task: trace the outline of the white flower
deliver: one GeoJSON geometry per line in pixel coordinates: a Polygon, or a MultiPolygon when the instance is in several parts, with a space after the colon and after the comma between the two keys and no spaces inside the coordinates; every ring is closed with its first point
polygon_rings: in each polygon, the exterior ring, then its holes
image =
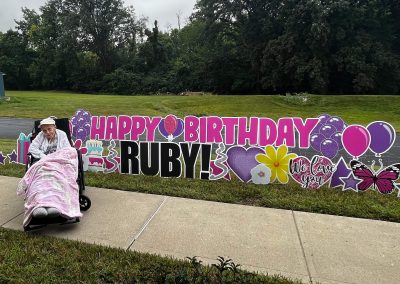
{"type": "Polygon", "coordinates": [[[271,175],[271,171],[269,167],[268,167],[263,164],[259,164],[251,170],[252,182],[255,184],[269,184],[270,182],[271,175]]]}

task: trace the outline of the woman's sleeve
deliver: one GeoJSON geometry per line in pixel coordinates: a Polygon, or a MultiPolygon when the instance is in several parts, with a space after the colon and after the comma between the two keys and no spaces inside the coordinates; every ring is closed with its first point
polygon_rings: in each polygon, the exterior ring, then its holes
{"type": "Polygon", "coordinates": [[[60,131],[59,138],[60,136],[60,149],[71,147],[70,143],[66,134],[64,131],[60,131]]]}
{"type": "Polygon", "coordinates": [[[42,144],[43,138],[43,134],[41,133],[39,133],[35,139],[32,142],[29,148],[29,153],[31,153],[35,158],[40,159],[46,156],[40,149],[40,145],[42,144]]]}

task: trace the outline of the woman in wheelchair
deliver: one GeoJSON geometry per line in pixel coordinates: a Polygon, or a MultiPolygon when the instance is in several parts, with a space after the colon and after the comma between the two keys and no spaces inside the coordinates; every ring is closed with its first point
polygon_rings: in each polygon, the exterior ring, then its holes
{"type": "Polygon", "coordinates": [[[56,128],[55,120],[51,118],[46,118],[41,121],[39,125],[41,132],[37,136],[32,142],[30,146],[29,151],[35,159],[40,159],[56,151],[64,148],[71,147],[69,141],[65,132],[56,128]]]}
{"type": "Polygon", "coordinates": [[[29,148],[27,171],[19,183],[17,190],[17,195],[24,195],[25,199],[25,215],[23,225],[25,231],[43,227],[47,224],[52,224],[56,223],[65,224],[79,222],[82,216],[81,211],[85,211],[90,208],[91,202],[89,198],[81,193],[85,190],[82,157],[80,151],[71,146],[69,123],[68,119],[54,119],[50,117],[40,121],[35,122],[35,131],[33,137],[36,136],[33,140],[29,148]],[[64,131],[57,128],[58,124],[64,131]]]}
{"type": "MultiPolygon", "coordinates": [[[[55,120],[49,117],[49,118],[44,119],[40,122],[39,127],[41,131],[33,141],[29,148],[29,151],[36,161],[35,162],[43,158],[47,155],[55,152],[64,148],[70,148],[71,146],[65,132],[56,128],[55,120]]],[[[32,213],[34,218],[56,217],[60,215],[59,209],[52,207],[38,207],[32,213]]]]}

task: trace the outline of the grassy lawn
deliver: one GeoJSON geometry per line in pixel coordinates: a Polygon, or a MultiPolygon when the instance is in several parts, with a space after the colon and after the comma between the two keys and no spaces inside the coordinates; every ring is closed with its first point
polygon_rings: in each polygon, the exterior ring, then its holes
{"type": "Polygon", "coordinates": [[[88,244],[84,243],[34,235],[0,228],[0,283],[278,283],[300,283],[283,277],[259,275],[234,268],[238,264],[217,262],[216,266],[202,266],[197,259],[183,261],[141,253],[88,244]]]}
{"type": "Polygon", "coordinates": [[[14,138],[16,139],[0,139],[0,152],[1,152],[5,155],[11,152],[12,150],[16,149],[17,144],[16,143],[18,137],[14,138]]]}
{"type": "Polygon", "coordinates": [[[276,96],[227,96],[215,96],[211,95],[201,96],[123,96],[89,95],[55,92],[29,92],[7,91],[6,95],[11,98],[10,102],[0,102],[0,116],[7,117],[35,118],[37,119],[53,115],[60,117],[71,117],[77,109],[83,108],[89,111],[94,115],[116,115],[120,114],[135,115],[147,115],[151,116],[160,115],[164,116],[171,113],[179,116],[192,115],[247,116],[245,117],[256,116],[268,117],[275,119],[286,116],[315,117],[322,113],[340,116],[349,124],[355,123],[365,125],[376,120],[383,120],[392,124],[400,132],[400,96],[328,96],[308,95],[306,103],[294,97],[276,96]]]}

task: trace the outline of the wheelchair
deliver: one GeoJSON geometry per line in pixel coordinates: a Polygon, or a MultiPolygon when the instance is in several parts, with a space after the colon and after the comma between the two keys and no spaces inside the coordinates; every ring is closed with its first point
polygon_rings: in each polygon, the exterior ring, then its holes
{"type": "MultiPolygon", "coordinates": [[[[58,224],[62,225],[71,224],[75,223],[80,222],[80,218],[75,218],[69,219],[62,216],[55,217],[41,218],[34,218],[32,215],[32,218],[28,225],[24,226],[24,231],[28,231],[35,230],[42,228],[50,224],[58,224]]],[[[87,211],[91,206],[91,199],[82,193],[85,191],[85,185],[84,176],[82,155],[80,150],[76,149],[78,156],[78,174],[77,183],[79,187],[79,197],[80,211],[87,211]]],[[[69,118],[63,118],[59,119],[55,118],[54,119],[56,123],[56,127],[66,133],[71,146],[73,146],[69,124],[69,118]]],[[[40,127],[39,129],[40,120],[34,121],[34,126],[32,130],[31,143],[35,138],[41,131],[40,127]]],[[[28,153],[27,161],[26,166],[26,171],[36,162],[39,160],[32,156],[32,154],[28,153]]]]}

